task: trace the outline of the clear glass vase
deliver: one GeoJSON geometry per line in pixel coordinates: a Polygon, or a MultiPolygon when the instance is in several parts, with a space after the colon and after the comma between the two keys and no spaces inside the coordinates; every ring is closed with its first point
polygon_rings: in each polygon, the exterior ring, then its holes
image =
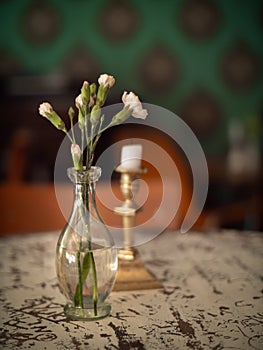
{"type": "Polygon", "coordinates": [[[117,253],[112,236],[103,221],[98,211],[96,203],[96,195],[95,186],[101,174],[101,169],[98,167],[92,167],[88,170],[76,170],[70,167],[67,172],[70,179],[74,185],[74,199],[73,208],[68,222],[61,233],[57,244],[56,259],[56,266],[58,279],[60,288],[67,300],[64,310],[68,318],[74,320],[95,320],[106,317],[111,312],[111,305],[104,301],[109,295],[113,287],[117,271],[118,262],[117,253]]]}

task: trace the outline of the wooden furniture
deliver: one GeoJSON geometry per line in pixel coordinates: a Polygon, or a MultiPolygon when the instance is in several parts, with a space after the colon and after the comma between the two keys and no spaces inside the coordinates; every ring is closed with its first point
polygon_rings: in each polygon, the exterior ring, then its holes
{"type": "MultiPolygon", "coordinates": [[[[61,230],[69,216],[71,211],[73,200],[73,189],[71,183],[58,185],[55,192],[54,184],[50,183],[44,184],[18,183],[6,183],[0,184],[0,234],[11,234],[18,233],[54,230],[61,230]]],[[[167,208],[167,204],[177,206],[176,202],[178,201],[177,194],[176,183],[171,183],[171,190],[164,206],[161,204],[163,197],[163,188],[158,179],[154,179],[148,182],[148,190],[147,197],[143,198],[144,203],[143,210],[138,213],[136,220],[136,224],[141,224],[147,221],[147,226],[149,229],[153,225],[160,225],[162,231],[168,227],[175,229],[179,228],[183,218],[183,212],[179,209],[170,215],[172,215],[168,221],[165,212],[159,214],[157,223],[151,219],[159,209],[161,205],[163,209],[167,208]]],[[[99,182],[97,187],[98,201],[98,208],[103,218],[107,225],[112,226],[121,227],[122,223],[120,216],[113,212],[121,197],[119,183],[120,182],[116,181],[112,183],[112,188],[108,183],[99,182]]],[[[138,197],[143,197],[145,193],[141,193],[138,197]]]]}
{"type": "Polygon", "coordinates": [[[65,225],[65,220],[59,208],[57,203],[53,184],[38,184],[16,183],[5,183],[0,185],[0,234],[9,234],[29,232],[53,230],[61,229],[65,225]]]}
{"type": "MultiPolygon", "coordinates": [[[[62,184],[57,192],[59,196],[58,202],[53,183],[44,183],[24,182],[23,175],[28,165],[27,152],[31,143],[30,134],[22,130],[16,133],[10,146],[10,151],[7,175],[7,179],[0,184],[0,234],[4,234],[56,230],[62,229],[70,213],[72,202],[72,188],[70,184],[62,184]]],[[[143,211],[138,215],[137,224],[147,221],[150,228],[150,220],[159,208],[163,198],[164,186],[169,187],[169,200],[165,199],[167,209],[174,208],[174,216],[167,221],[165,217],[160,219],[157,225],[161,225],[163,229],[169,228],[178,229],[182,222],[188,209],[192,194],[191,181],[187,166],[183,159],[182,155],[169,137],[157,131],[147,132],[139,126],[134,130],[130,130],[132,135],[140,138],[146,142],[144,146],[144,156],[146,160],[152,159],[158,162],[160,174],[152,164],[143,161],[143,165],[147,167],[147,173],[141,177],[147,183],[148,189],[147,197],[144,202],[143,211]],[[171,164],[163,163],[164,153],[171,157],[171,164]],[[149,147],[147,140],[153,143],[149,147]],[[154,144],[157,150],[151,149],[154,144]],[[158,140],[159,146],[154,143],[158,140]]],[[[120,227],[121,219],[113,212],[117,204],[117,199],[121,199],[118,180],[106,185],[101,180],[98,184],[100,199],[98,203],[101,214],[107,224],[120,227]],[[112,190],[117,198],[112,197],[112,190]]],[[[114,142],[130,136],[125,132],[122,136],[121,129],[118,129],[117,135],[112,137],[114,142]]],[[[195,228],[202,228],[204,220],[203,214],[196,223],[195,228]]],[[[155,221],[151,225],[156,225],[155,221]]]]}

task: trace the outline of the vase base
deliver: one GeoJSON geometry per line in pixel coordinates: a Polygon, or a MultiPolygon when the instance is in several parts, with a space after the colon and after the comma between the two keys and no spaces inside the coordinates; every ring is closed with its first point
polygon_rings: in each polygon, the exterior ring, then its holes
{"type": "Polygon", "coordinates": [[[106,303],[104,304],[100,304],[97,308],[97,313],[95,314],[93,308],[82,308],[67,304],[64,308],[64,312],[67,317],[69,320],[88,321],[98,320],[106,317],[110,314],[111,310],[111,305],[106,303]]]}

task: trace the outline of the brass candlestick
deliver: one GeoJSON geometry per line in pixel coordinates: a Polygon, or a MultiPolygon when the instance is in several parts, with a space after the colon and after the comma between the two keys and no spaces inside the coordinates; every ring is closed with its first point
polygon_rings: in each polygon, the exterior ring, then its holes
{"type": "Polygon", "coordinates": [[[121,174],[120,183],[121,192],[124,198],[122,206],[114,208],[115,213],[122,216],[122,220],[124,237],[124,248],[119,251],[118,257],[119,263],[118,272],[114,288],[115,291],[128,290],[151,289],[162,287],[161,283],[146,269],[142,261],[139,259],[138,252],[133,246],[133,227],[135,226],[136,216],[137,212],[143,209],[134,201],[134,196],[137,192],[138,194],[139,186],[137,181],[141,174],[146,172],[146,168],[132,169],[127,169],[120,166],[115,169],[121,174]]]}
{"type": "Polygon", "coordinates": [[[136,182],[140,177],[141,173],[146,173],[146,168],[131,169],[127,169],[120,166],[115,169],[115,171],[120,173],[121,175],[120,182],[120,186],[122,194],[124,198],[124,200],[123,205],[118,208],[117,206],[116,211],[117,211],[121,208],[126,209],[124,208],[137,210],[140,208],[139,207],[134,200],[134,195],[139,192],[138,191],[139,189],[138,182],[136,182]]]}
{"type": "Polygon", "coordinates": [[[133,239],[132,234],[133,228],[135,224],[135,217],[136,213],[141,209],[134,199],[134,196],[138,193],[139,187],[137,180],[139,179],[141,174],[146,172],[145,168],[132,169],[128,169],[118,166],[115,171],[121,173],[120,182],[120,187],[124,200],[122,206],[115,208],[115,213],[122,216],[122,220],[124,233],[124,249],[120,250],[118,255],[120,260],[130,261],[135,259],[137,251],[133,246],[133,239]]]}
{"type": "Polygon", "coordinates": [[[135,213],[136,213],[135,209],[124,208],[121,212],[116,207],[115,211],[117,214],[122,215],[123,228],[124,234],[124,249],[120,249],[118,256],[119,260],[131,261],[135,259],[137,254],[137,250],[132,246],[133,242],[133,229],[135,221],[135,213]]]}

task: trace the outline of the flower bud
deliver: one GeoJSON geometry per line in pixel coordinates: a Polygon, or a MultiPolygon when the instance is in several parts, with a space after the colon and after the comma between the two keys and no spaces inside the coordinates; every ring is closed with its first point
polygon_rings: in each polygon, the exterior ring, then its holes
{"type": "Polygon", "coordinates": [[[86,81],[85,80],[81,89],[81,94],[82,100],[84,105],[88,105],[89,103],[90,98],[90,94],[89,83],[86,81]]]}
{"type": "Polygon", "coordinates": [[[82,168],[82,157],[80,148],[78,144],[73,143],[71,146],[71,151],[74,167],[77,170],[81,170],[82,168]]]}
{"type": "Polygon", "coordinates": [[[90,92],[90,96],[94,97],[96,94],[96,92],[97,88],[95,83],[91,83],[93,84],[89,85],[90,92]]]}
{"type": "Polygon", "coordinates": [[[104,104],[108,94],[109,89],[113,86],[115,82],[115,78],[106,74],[101,74],[98,80],[100,86],[99,87],[97,94],[96,105],[97,103],[100,107],[101,106],[104,104]]]}
{"type": "Polygon", "coordinates": [[[106,88],[110,88],[114,85],[115,81],[115,78],[112,76],[106,75],[108,74],[102,74],[98,79],[98,81],[99,85],[106,88]]]}
{"type": "Polygon", "coordinates": [[[80,94],[76,97],[75,102],[75,104],[78,109],[84,108],[83,107],[84,105],[82,95],[80,94]]]}
{"type": "Polygon", "coordinates": [[[103,106],[104,102],[105,103],[108,93],[109,88],[105,87],[101,85],[99,88],[97,93],[96,104],[100,106],[103,106]]]}
{"type": "Polygon", "coordinates": [[[65,128],[65,124],[63,121],[59,116],[53,109],[51,105],[47,102],[43,103],[39,106],[39,111],[40,115],[41,115],[49,120],[56,128],[65,132],[66,133],[67,133],[66,126],[65,128]]]}
{"type": "Polygon", "coordinates": [[[39,112],[41,116],[42,114],[42,116],[47,118],[47,115],[53,112],[53,109],[50,103],[46,102],[42,103],[39,107],[39,112]]]}
{"type": "Polygon", "coordinates": [[[70,107],[68,111],[68,114],[71,121],[73,121],[75,113],[74,109],[71,107],[70,107]]]}
{"type": "Polygon", "coordinates": [[[100,118],[101,112],[101,110],[99,106],[98,105],[94,105],[91,111],[90,118],[90,120],[93,126],[96,126],[100,118]]]}
{"type": "Polygon", "coordinates": [[[78,116],[78,124],[80,129],[82,129],[84,128],[85,120],[85,111],[83,101],[81,93],[80,96],[79,94],[75,100],[76,107],[77,107],[79,111],[78,116]]]}
{"type": "Polygon", "coordinates": [[[92,96],[90,96],[89,107],[92,107],[93,106],[95,102],[92,96]]]}

